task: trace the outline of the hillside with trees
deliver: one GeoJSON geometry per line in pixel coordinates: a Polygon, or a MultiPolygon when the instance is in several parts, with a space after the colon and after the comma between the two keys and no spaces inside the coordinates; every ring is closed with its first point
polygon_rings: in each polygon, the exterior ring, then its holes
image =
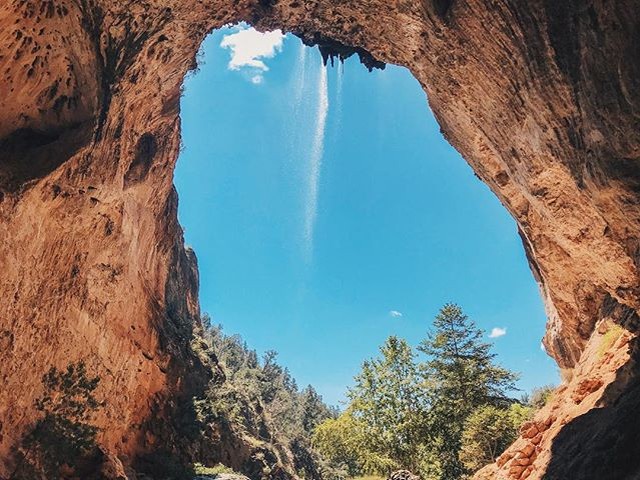
{"type": "Polygon", "coordinates": [[[198,399],[196,405],[197,420],[205,436],[219,440],[217,444],[237,447],[206,450],[199,455],[205,465],[222,464],[255,479],[297,477],[312,480],[335,480],[365,476],[385,477],[395,470],[406,469],[426,480],[461,480],[495,459],[517,437],[520,425],[548,400],[554,389],[545,386],[518,400],[513,398],[517,375],[499,365],[489,343],[484,342],[485,333],[455,304],[447,304],[441,309],[421,342],[414,348],[405,340],[392,335],[384,342],[377,357],[364,361],[347,394],[348,402],[342,410],[327,405],[311,385],[301,389],[286,367],[278,363],[276,351],[268,351],[260,357],[239,335],[226,335],[220,325],[213,325],[208,317],[204,318],[203,340],[224,369],[225,382],[212,382],[205,398],[198,399]]]}
{"type": "Polygon", "coordinates": [[[225,378],[223,383],[212,381],[205,397],[196,401],[197,421],[208,438],[219,438],[220,450],[206,450],[200,455],[203,463],[221,463],[253,478],[287,478],[295,475],[311,479],[331,478],[335,476],[312,447],[311,442],[312,433],[319,424],[338,415],[337,409],[326,405],[315,389],[310,385],[300,389],[288,370],[279,363],[276,351],[267,351],[261,357],[238,335],[226,335],[221,326],[212,324],[209,316],[203,318],[203,339],[221,364],[225,378]],[[233,448],[222,448],[229,445],[233,448]]]}

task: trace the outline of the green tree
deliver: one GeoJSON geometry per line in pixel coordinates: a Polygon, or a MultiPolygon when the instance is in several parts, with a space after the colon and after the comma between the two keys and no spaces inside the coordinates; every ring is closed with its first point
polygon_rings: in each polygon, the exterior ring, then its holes
{"type": "Polygon", "coordinates": [[[367,474],[387,475],[392,469],[405,468],[417,473],[425,480],[459,480],[506,445],[513,434],[516,412],[521,406],[508,407],[514,402],[506,396],[516,378],[514,374],[498,366],[489,344],[483,342],[483,334],[458,306],[449,304],[444,306],[434,321],[433,329],[418,348],[426,357],[421,363],[407,342],[392,335],[381,347],[379,357],[365,361],[348,394],[350,404],[346,411],[339,415],[324,404],[319,394],[310,386],[300,392],[289,371],[278,363],[276,352],[268,351],[261,360],[239,336],[225,336],[220,327],[210,326],[205,334],[226,373],[227,381],[222,385],[211,386],[208,396],[197,405],[203,424],[224,420],[231,428],[281,448],[287,446],[299,474],[309,479],[328,479],[367,474]],[[492,433],[491,438],[483,438],[481,430],[493,420],[494,424],[484,429],[492,433]]]}
{"type": "Polygon", "coordinates": [[[463,427],[468,416],[478,407],[484,405],[505,406],[511,403],[505,392],[515,389],[514,383],[518,376],[494,363],[495,354],[490,351],[491,346],[483,341],[483,333],[458,305],[446,303],[433,321],[433,329],[418,347],[420,351],[427,355],[427,361],[421,366],[429,392],[431,411],[431,432],[438,439],[434,444],[442,467],[441,480],[457,480],[469,472],[459,457],[461,447],[463,427]]]}
{"type": "Polygon", "coordinates": [[[491,405],[483,405],[472,412],[467,418],[464,425],[460,454],[460,458],[466,468],[471,471],[475,471],[492,462],[517,438],[519,429],[523,422],[530,418],[532,412],[531,408],[515,403],[508,408],[502,408],[491,405]]]}
{"type": "Polygon", "coordinates": [[[102,405],[95,399],[94,392],[100,382],[98,377],[89,378],[84,362],[69,364],[64,372],[52,367],[43,377],[44,394],[35,401],[35,407],[42,414],[41,418],[24,438],[19,452],[17,466],[11,479],[36,479],[65,478],[66,472],[76,470],[82,461],[94,452],[96,445],[95,441],[98,428],[90,423],[95,413],[102,405]]]}
{"type": "Polygon", "coordinates": [[[262,375],[261,384],[261,392],[262,400],[268,403],[273,402],[279,389],[286,389],[287,383],[285,376],[285,370],[277,362],[277,352],[273,350],[268,350],[263,357],[262,375]]]}
{"type": "Polygon", "coordinates": [[[367,433],[367,426],[364,421],[356,417],[351,409],[348,409],[336,418],[329,418],[317,426],[313,433],[312,442],[313,446],[328,463],[334,471],[342,472],[344,476],[354,477],[367,473],[375,474],[388,470],[396,465],[390,458],[382,456],[369,448],[370,443],[367,433]]]}
{"type": "MultiPolygon", "coordinates": [[[[426,436],[428,413],[427,397],[420,381],[414,353],[407,342],[391,335],[380,349],[382,357],[364,362],[361,371],[355,378],[355,386],[348,392],[353,413],[366,427],[367,444],[371,453],[375,453],[378,459],[390,459],[394,462],[382,462],[390,469],[397,466],[416,471],[418,464],[420,446],[426,436]]],[[[389,471],[379,471],[385,475],[389,471]]]]}
{"type": "Polygon", "coordinates": [[[301,393],[299,398],[301,413],[301,425],[303,429],[307,434],[311,434],[318,425],[332,416],[332,412],[323,401],[322,396],[318,394],[316,390],[309,384],[301,393]]]}

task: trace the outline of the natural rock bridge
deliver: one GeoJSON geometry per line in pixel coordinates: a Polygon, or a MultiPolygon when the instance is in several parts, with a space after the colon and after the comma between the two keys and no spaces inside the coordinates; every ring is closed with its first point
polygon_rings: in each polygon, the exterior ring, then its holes
{"type": "Polygon", "coordinates": [[[281,28],[321,47],[325,55],[359,54],[367,67],[389,62],[407,67],[423,86],[444,134],[516,219],[529,261],[547,305],[548,325],[544,343],[568,378],[560,392],[498,463],[479,474],[491,478],[542,478],[559,479],[619,479],[639,476],[640,386],[636,365],[640,299],[640,3],[635,0],[155,0],[5,0],[0,7],[0,351],[0,474],[10,471],[12,449],[35,414],[33,404],[45,369],[77,359],[89,359],[89,367],[103,375],[99,394],[110,401],[100,420],[102,446],[125,463],[159,445],[179,444],[175,424],[180,415],[181,399],[198,391],[216,366],[203,363],[190,347],[191,332],[199,314],[197,270],[193,256],[184,249],[171,177],[180,146],[179,98],[182,83],[206,34],[226,24],[245,21],[261,30],[281,28]],[[600,355],[606,331],[617,323],[627,331],[600,355]]]}

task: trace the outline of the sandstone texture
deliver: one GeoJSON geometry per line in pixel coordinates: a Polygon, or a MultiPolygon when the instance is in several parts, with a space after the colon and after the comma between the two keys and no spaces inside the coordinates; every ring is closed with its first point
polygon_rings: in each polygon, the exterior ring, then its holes
{"type": "Polygon", "coordinates": [[[423,87],[444,134],[513,215],[547,307],[548,323],[544,344],[567,375],[562,390],[500,461],[479,473],[487,478],[612,479],[637,478],[640,473],[638,445],[640,394],[636,339],[640,301],[640,2],[634,0],[140,0],[6,0],[0,4],[0,374],[0,477],[11,469],[13,448],[36,417],[32,402],[40,394],[42,374],[52,365],[61,368],[79,359],[102,378],[98,394],[107,402],[99,421],[102,448],[125,465],[159,447],[179,449],[181,410],[217,370],[215,359],[198,356],[191,345],[199,321],[197,268],[194,253],[184,249],[171,177],[180,146],[179,96],[184,75],[195,66],[195,54],[207,33],[226,24],[245,21],[262,30],[279,28],[294,33],[329,56],[357,53],[368,68],[390,63],[407,66],[423,87]],[[625,330],[611,345],[606,333],[615,325],[625,330]]]}

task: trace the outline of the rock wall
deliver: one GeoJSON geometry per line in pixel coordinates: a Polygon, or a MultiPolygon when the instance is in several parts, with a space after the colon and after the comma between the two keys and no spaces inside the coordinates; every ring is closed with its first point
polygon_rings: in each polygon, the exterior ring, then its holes
{"type": "MultiPolygon", "coordinates": [[[[602,325],[620,324],[631,336],[636,335],[640,285],[640,4],[637,0],[7,0],[0,5],[0,475],[11,467],[11,450],[34,419],[33,399],[39,394],[41,375],[51,366],[84,359],[102,378],[100,393],[108,403],[100,419],[102,446],[126,462],[174,434],[154,433],[148,418],[166,418],[169,425],[179,398],[194,391],[210,369],[193,353],[190,344],[194,322],[197,322],[197,272],[193,255],[184,249],[171,177],[180,146],[179,95],[185,72],[194,67],[194,57],[206,33],[222,25],[243,20],[261,29],[279,28],[296,34],[309,44],[322,44],[325,53],[359,52],[364,63],[374,67],[378,61],[409,67],[427,94],[445,136],[461,153],[517,221],[532,270],[539,282],[549,316],[544,344],[572,380],[560,394],[539,451],[527,465],[512,465],[516,455],[492,469],[493,478],[563,478],[565,465],[576,465],[604,443],[592,440],[576,451],[574,441],[596,426],[621,435],[609,461],[627,465],[627,472],[640,472],[635,440],[637,428],[623,428],[640,394],[637,394],[634,341],[609,347],[621,361],[606,363],[594,350],[602,325]],[[579,409],[569,400],[572,392],[594,375],[603,382],[579,409]]],[[[586,468],[583,478],[624,478],[606,470],[597,477],[586,468]]]]}

